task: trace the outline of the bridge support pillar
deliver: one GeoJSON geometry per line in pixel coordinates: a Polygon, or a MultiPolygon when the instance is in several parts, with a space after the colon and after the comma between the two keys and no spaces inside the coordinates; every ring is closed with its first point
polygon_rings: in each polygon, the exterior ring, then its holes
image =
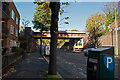
{"type": "Polygon", "coordinates": [[[70,39],[69,42],[69,50],[73,50],[74,43],[74,39],[70,39]]]}

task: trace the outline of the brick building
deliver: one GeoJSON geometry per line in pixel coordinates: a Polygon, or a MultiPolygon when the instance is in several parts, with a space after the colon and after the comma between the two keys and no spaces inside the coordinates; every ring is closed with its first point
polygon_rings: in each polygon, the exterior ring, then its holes
{"type": "MultiPolygon", "coordinates": [[[[35,51],[36,47],[36,40],[33,36],[33,32],[31,28],[32,27],[25,27],[24,34],[24,35],[26,39],[25,44],[26,42],[26,50],[28,53],[31,52],[35,51]]],[[[25,45],[24,44],[24,46],[25,46],[25,45]]]]}
{"type": "Polygon", "coordinates": [[[2,25],[2,48],[12,48],[14,46],[18,46],[19,41],[18,43],[19,35],[19,29],[20,15],[14,3],[15,2],[2,2],[2,8],[0,8],[0,10],[2,13],[2,21],[1,19],[2,25]]]}

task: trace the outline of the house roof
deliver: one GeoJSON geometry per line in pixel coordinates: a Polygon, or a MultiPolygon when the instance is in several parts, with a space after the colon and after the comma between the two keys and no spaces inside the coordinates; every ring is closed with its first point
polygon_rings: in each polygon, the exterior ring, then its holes
{"type": "MultiPolygon", "coordinates": [[[[113,22],[113,23],[108,26],[109,29],[111,29],[115,28],[115,22],[113,22]]],[[[116,22],[117,22],[117,27],[120,27],[120,20],[119,18],[116,22]]]]}

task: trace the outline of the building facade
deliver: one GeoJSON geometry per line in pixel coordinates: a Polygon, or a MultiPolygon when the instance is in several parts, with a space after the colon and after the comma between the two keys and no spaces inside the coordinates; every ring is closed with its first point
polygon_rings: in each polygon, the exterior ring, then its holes
{"type": "Polygon", "coordinates": [[[20,15],[14,3],[15,2],[2,2],[2,8],[0,9],[2,12],[2,22],[1,20],[2,24],[2,48],[9,48],[7,49],[11,48],[10,49],[13,47],[18,46],[19,40],[18,42],[19,38],[19,29],[20,19],[20,15]]]}

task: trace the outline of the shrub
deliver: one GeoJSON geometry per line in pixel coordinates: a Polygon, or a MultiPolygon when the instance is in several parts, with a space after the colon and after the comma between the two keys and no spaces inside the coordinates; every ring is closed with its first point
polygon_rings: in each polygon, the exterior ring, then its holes
{"type": "Polygon", "coordinates": [[[15,56],[18,56],[22,54],[23,56],[24,54],[24,49],[19,47],[13,47],[12,50],[13,53],[15,53],[15,56]]]}
{"type": "Polygon", "coordinates": [[[3,48],[2,51],[2,55],[4,55],[11,52],[12,51],[8,48],[3,48]]]}
{"type": "Polygon", "coordinates": [[[19,49],[19,47],[12,47],[12,52],[17,52],[19,49]]]}
{"type": "Polygon", "coordinates": [[[2,54],[5,55],[7,51],[8,48],[4,48],[2,51],[2,54]]]}
{"type": "Polygon", "coordinates": [[[21,53],[25,51],[21,48],[19,47],[12,47],[12,52],[20,52],[21,53]]]}

